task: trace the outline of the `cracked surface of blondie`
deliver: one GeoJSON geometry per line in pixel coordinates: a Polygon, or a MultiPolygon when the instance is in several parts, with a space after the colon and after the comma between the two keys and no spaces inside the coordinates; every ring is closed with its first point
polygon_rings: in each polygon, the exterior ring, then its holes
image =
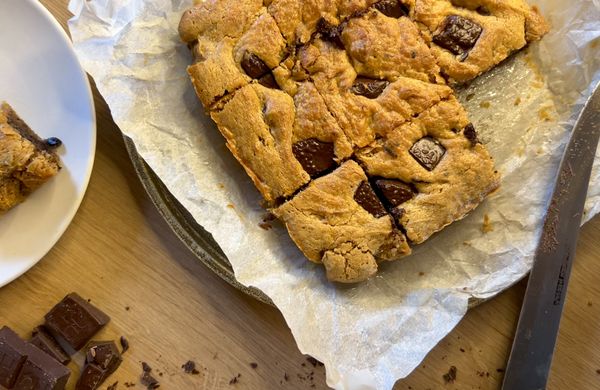
{"type": "Polygon", "coordinates": [[[537,10],[520,0],[201,0],[181,17],[180,38],[191,48],[194,60],[188,71],[197,94],[225,138],[227,146],[252,179],[274,213],[284,222],[293,240],[310,261],[323,263],[329,280],[348,283],[362,281],[376,273],[380,261],[398,259],[410,253],[409,243],[419,244],[454,221],[462,219],[500,185],[492,159],[449,85],[471,80],[504,60],[507,56],[544,35],[549,28],[537,10]]]}

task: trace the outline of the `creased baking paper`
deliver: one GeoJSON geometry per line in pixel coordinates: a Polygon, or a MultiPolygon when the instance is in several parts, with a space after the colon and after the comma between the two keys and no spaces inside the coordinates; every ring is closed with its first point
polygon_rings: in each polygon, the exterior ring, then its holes
{"type": "MultiPolygon", "coordinates": [[[[577,112],[592,83],[600,78],[600,3],[596,0],[581,1],[541,0],[535,1],[554,28],[551,33],[540,42],[458,93],[503,175],[503,187],[467,218],[438,234],[405,260],[385,266],[379,276],[361,285],[349,288],[334,287],[325,280],[322,269],[307,262],[280,225],[267,232],[258,226],[264,214],[257,191],[226,149],[221,136],[196,99],[185,70],[191,59],[187,47],[180,42],[176,29],[182,12],[192,0],[71,0],[70,9],[76,16],[68,23],[76,50],[85,69],[93,76],[120,129],[135,141],[138,151],[175,196],[214,237],[230,260],[240,283],[264,290],[282,312],[301,350],[324,362],[329,385],[338,389],[390,389],[398,378],[406,377],[465,314],[470,297],[489,298],[521,279],[529,270],[545,210],[573,114],[577,112]],[[482,231],[485,214],[489,217],[488,233],[482,231]]],[[[586,219],[600,212],[600,170],[595,167],[588,201],[586,219]]]]}

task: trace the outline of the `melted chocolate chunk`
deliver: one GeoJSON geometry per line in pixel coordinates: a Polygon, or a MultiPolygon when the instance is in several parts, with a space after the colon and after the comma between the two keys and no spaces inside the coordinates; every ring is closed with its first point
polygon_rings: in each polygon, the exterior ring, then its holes
{"type": "Polygon", "coordinates": [[[292,148],[293,153],[304,169],[311,177],[317,176],[323,172],[328,171],[336,165],[335,159],[334,147],[333,143],[328,143],[320,141],[314,138],[311,138],[295,143],[292,148]]]}
{"type": "Polygon", "coordinates": [[[398,0],[382,0],[377,3],[373,7],[388,17],[397,18],[408,15],[410,11],[407,6],[402,3],[398,0]]]}
{"type": "Polygon", "coordinates": [[[260,84],[268,88],[274,89],[278,89],[279,87],[272,73],[270,71],[269,73],[263,76],[258,80],[259,84],[260,84]]]}
{"type": "Polygon", "coordinates": [[[354,200],[362,207],[371,214],[377,218],[381,218],[387,214],[386,210],[368,182],[364,180],[360,185],[356,191],[354,196],[354,200]]]}
{"type": "Polygon", "coordinates": [[[476,12],[484,16],[490,16],[491,14],[490,10],[486,7],[484,6],[480,6],[476,8],[476,12]]]}
{"type": "Polygon", "coordinates": [[[246,74],[254,79],[258,79],[267,74],[270,73],[270,69],[262,59],[256,55],[247,51],[243,54],[241,65],[246,74]]]}
{"type": "Polygon", "coordinates": [[[439,163],[445,154],[445,148],[436,140],[430,137],[424,137],[415,143],[410,150],[410,154],[425,168],[431,172],[439,163]]]}
{"type": "Polygon", "coordinates": [[[457,55],[463,55],[474,47],[483,30],[481,26],[474,22],[461,16],[455,15],[450,15],[443,22],[439,33],[433,36],[433,42],[457,55]]]}
{"type": "Polygon", "coordinates": [[[98,388],[103,382],[105,378],[105,370],[98,366],[94,364],[85,365],[77,382],[75,388],[77,390],[93,390],[98,388]]]}
{"type": "Polygon", "coordinates": [[[375,184],[385,200],[391,207],[395,207],[411,199],[415,196],[415,193],[410,185],[397,180],[381,179],[375,181],[375,184]]]}
{"type": "Polygon", "coordinates": [[[343,50],[344,46],[341,36],[342,32],[345,26],[342,24],[336,26],[332,24],[322,17],[317,24],[317,32],[320,33],[322,39],[333,43],[339,48],[343,50]]]}
{"type": "Polygon", "coordinates": [[[374,99],[380,96],[390,83],[384,80],[380,80],[372,79],[364,77],[358,77],[351,88],[351,90],[354,94],[364,96],[370,99],[374,99]]]}
{"type": "Polygon", "coordinates": [[[469,124],[464,128],[463,132],[464,136],[471,142],[472,146],[473,146],[480,142],[478,138],[476,130],[473,124],[469,124]]]}

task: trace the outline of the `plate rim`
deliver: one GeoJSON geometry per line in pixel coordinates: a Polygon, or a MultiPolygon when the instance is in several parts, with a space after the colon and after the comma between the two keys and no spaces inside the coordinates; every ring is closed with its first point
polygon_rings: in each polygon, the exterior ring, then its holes
{"type": "Polygon", "coordinates": [[[64,217],[65,222],[63,228],[58,231],[54,239],[50,240],[48,247],[39,257],[28,264],[20,271],[12,275],[8,278],[4,280],[0,280],[0,288],[6,286],[22,276],[30,270],[36,265],[53,249],[69,227],[78,211],[87,192],[95,162],[96,149],[97,145],[97,123],[96,110],[93,93],[88,75],[84,70],[75,52],[70,38],[62,26],[48,9],[37,0],[27,0],[22,2],[34,8],[38,11],[42,18],[46,20],[57,35],[77,64],[79,72],[78,76],[83,80],[87,96],[91,114],[90,120],[91,124],[90,131],[90,145],[85,174],[82,184],[82,191],[75,201],[74,206],[64,217]]]}

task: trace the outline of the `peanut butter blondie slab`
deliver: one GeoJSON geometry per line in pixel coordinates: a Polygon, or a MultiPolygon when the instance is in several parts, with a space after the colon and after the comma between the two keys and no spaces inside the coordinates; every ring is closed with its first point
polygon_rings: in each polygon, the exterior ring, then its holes
{"type": "Polygon", "coordinates": [[[395,226],[393,221],[373,191],[364,172],[355,161],[347,161],[333,172],[312,182],[294,198],[273,211],[286,225],[290,235],[301,250],[311,261],[324,264],[329,280],[347,283],[363,281],[377,272],[379,262],[398,259],[409,254],[410,250],[405,237],[395,226]]]}
{"type": "Polygon", "coordinates": [[[24,201],[27,196],[58,173],[60,166],[59,158],[52,150],[51,146],[38,137],[7,103],[3,103],[0,107],[0,213],[5,212],[24,201]]]}

